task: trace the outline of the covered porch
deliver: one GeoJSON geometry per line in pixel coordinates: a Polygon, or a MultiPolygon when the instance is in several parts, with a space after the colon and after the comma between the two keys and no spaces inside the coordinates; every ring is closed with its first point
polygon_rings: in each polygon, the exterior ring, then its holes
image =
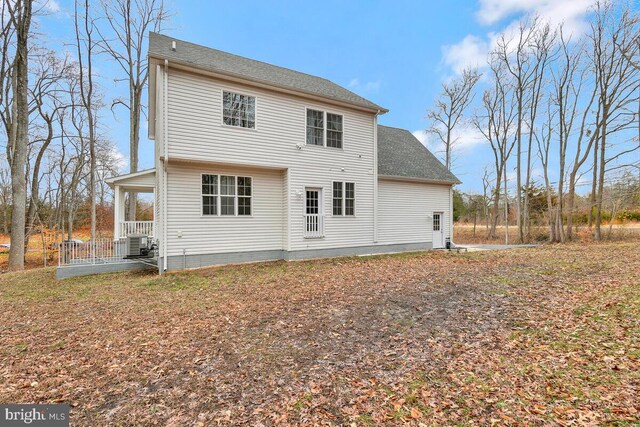
{"type": "Polygon", "coordinates": [[[146,170],[111,178],[106,180],[107,184],[114,190],[114,240],[124,240],[128,235],[135,234],[143,234],[155,239],[156,235],[155,218],[155,198],[154,196],[153,220],[140,220],[134,217],[127,217],[127,213],[125,207],[125,197],[127,193],[152,193],[155,197],[155,169],[146,170]]]}

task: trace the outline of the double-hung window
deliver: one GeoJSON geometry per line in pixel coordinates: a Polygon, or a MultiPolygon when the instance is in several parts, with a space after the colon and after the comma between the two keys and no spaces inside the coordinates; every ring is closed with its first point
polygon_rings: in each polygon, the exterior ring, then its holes
{"type": "Polygon", "coordinates": [[[248,216],[252,215],[252,178],[248,177],[210,174],[202,174],[202,181],[201,193],[202,201],[202,216],[248,216]]]}
{"type": "Polygon", "coordinates": [[[333,186],[332,202],[333,207],[332,211],[334,216],[355,216],[355,183],[334,181],[333,186]]]}
{"type": "Polygon", "coordinates": [[[256,101],[255,97],[227,91],[223,91],[223,123],[226,125],[254,129],[256,124],[256,101]]]}
{"type": "Polygon", "coordinates": [[[306,109],[306,143],[309,145],[323,146],[335,148],[342,148],[343,144],[343,115],[335,114],[317,110],[306,109]]]}

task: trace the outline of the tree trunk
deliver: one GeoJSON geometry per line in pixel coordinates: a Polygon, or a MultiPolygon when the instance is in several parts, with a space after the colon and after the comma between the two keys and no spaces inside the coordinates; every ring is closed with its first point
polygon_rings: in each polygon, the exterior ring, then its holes
{"type": "Polygon", "coordinates": [[[593,222],[594,209],[596,205],[597,180],[598,174],[598,159],[599,141],[597,138],[594,144],[593,170],[592,185],[592,191],[591,191],[589,208],[588,217],[588,227],[590,230],[593,226],[593,222]]]}
{"type": "Polygon", "coordinates": [[[602,206],[604,185],[605,167],[606,166],[605,157],[607,130],[608,114],[608,105],[604,105],[603,108],[602,127],[601,132],[599,168],[598,175],[598,185],[596,199],[596,208],[594,238],[598,241],[602,240],[601,228],[602,218],[602,206]]]}
{"type": "Polygon", "coordinates": [[[15,83],[13,90],[15,112],[14,119],[16,124],[11,162],[12,197],[13,205],[11,223],[11,244],[8,263],[9,271],[20,271],[24,269],[26,209],[26,173],[29,117],[28,104],[28,42],[31,20],[32,0],[20,0],[15,3],[12,19],[16,27],[16,51],[14,63],[15,83]]]}

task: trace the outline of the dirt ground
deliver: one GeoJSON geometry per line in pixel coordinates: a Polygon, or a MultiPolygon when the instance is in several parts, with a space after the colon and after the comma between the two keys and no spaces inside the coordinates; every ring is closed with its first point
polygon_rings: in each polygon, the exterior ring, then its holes
{"type": "Polygon", "coordinates": [[[640,253],[636,243],[545,245],[538,248],[461,254],[435,252],[286,263],[278,262],[226,267],[159,276],[144,273],[95,276],[55,282],[52,269],[0,275],[0,402],[69,402],[72,406],[71,425],[414,425],[592,425],[601,424],[634,425],[640,421],[640,253]]]}

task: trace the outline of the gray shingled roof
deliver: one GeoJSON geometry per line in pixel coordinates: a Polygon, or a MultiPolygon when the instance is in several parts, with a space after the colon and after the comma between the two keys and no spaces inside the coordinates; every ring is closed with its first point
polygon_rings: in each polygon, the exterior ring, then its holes
{"type": "Polygon", "coordinates": [[[378,175],[414,178],[450,183],[461,183],[410,131],[402,129],[378,125],[378,175]]]}
{"type": "Polygon", "coordinates": [[[247,79],[269,85],[292,90],[354,105],[372,110],[389,111],[326,79],[261,62],[214,49],[179,40],[168,36],[149,32],[149,56],[165,59],[194,67],[235,77],[247,79]],[[176,51],[172,50],[172,41],[176,41],[176,51]]]}

